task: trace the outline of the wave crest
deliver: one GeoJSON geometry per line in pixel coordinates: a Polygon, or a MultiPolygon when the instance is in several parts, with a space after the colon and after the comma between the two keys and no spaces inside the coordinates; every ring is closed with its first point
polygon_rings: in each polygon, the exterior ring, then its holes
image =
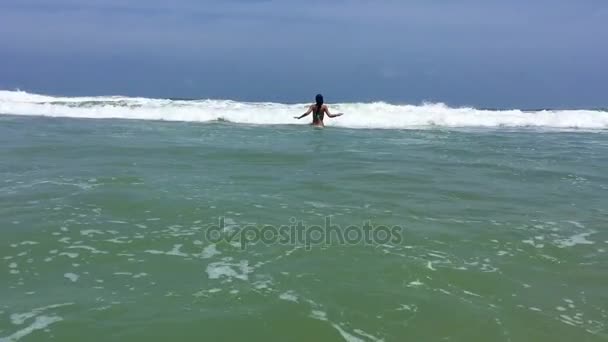
{"type": "MultiPolygon", "coordinates": [[[[157,99],[115,96],[91,97],[58,97],[34,94],[21,91],[0,91],[0,114],[85,118],[109,118],[154,120],[205,122],[222,120],[236,123],[257,124],[308,124],[308,119],[296,120],[292,116],[301,114],[305,108],[305,104],[288,104],[257,102],[241,102],[226,100],[179,100],[157,99]]],[[[533,111],[511,110],[484,110],[472,108],[452,108],[440,103],[435,104],[411,105],[397,105],[380,102],[373,103],[340,103],[331,105],[332,112],[345,112],[344,116],[328,120],[328,125],[353,128],[369,128],[402,129],[439,126],[444,127],[532,127],[562,129],[586,129],[601,130],[608,129],[608,113],[596,110],[545,110],[533,111]]]]}

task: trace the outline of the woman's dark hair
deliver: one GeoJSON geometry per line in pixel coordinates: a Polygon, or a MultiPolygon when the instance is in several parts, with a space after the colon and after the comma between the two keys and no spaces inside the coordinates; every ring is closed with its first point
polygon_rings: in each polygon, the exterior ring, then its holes
{"type": "Polygon", "coordinates": [[[324,101],[323,97],[321,94],[317,94],[315,98],[316,103],[316,107],[315,114],[318,115],[320,114],[324,101]]]}

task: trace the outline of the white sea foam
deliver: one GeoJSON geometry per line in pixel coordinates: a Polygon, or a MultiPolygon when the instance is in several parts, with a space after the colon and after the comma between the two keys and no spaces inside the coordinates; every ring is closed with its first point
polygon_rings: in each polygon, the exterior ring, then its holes
{"type": "Polygon", "coordinates": [[[81,235],[87,236],[94,235],[102,235],[105,233],[103,232],[98,230],[92,229],[88,229],[86,230],[82,230],[80,231],[81,235]]]}
{"type": "Polygon", "coordinates": [[[65,273],[64,276],[66,278],[73,282],[76,282],[79,278],[79,276],[73,273],[65,273]]]}
{"type": "MultiPolygon", "coordinates": [[[[308,120],[295,120],[292,115],[301,113],[305,104],[253,103],[249,103],[224,100],[200,100],[192,101],[122,97],[118,96],[104,97],[55,97],[32,94],[20,91],[0,91],[0,113],[18,115],[38,115],[56,117],[97,118],[112,118],[204,122],[222,120],[239,123],[254,124],[306,124],[308,120]]],[[[434,126],[453,127],[535,127],[561,129],[608,129],[608,113],[594,110],[542,110],[538,111],[506,110],[483,110],[472,108],[451,108],[443,104],[403,105],[396,105],[380,102],[374,103],[345,103],[332,105],[332,111],[348,114],[331,120],[330,125],[354,128],[375,128],[396,129],[434,126]]]]}
{"type": "Polygon", "coordinates": [[[365,332],[360,329],[354,329],[354,332],[362,336],[366,337],[371,340],[373,341],[380,342],[385,340],[381,339],[380,339],[372,335],[365,332]]]}
{"type": "Polygon", "coordinates": [[[418,287],[424,285],[423,283],[418,280],[416,280],[411,282],[406,286],[411,287],[418,287]]]}
{"type": "Polygon", "coordinates": [[[40,243],[33,241],[32,241],[23,241],[19,244],[24,245],[36,245],[40,243]]]}
{"type": "Polygon", "coordinates": [[[481,297],[480,295],[466,290],[463,290],[464,293],[468,295],[477,297],[481,297]]]}
{"type": "Polygon", "coordinates": [[[61,256],[66,256],[73,259],[74,258],[76,258],[80,255],[77,253],[73,253],[63,252],[58,254],[61,256]]]}
{"type": "Polygon", "coordinates": [[[327,321],[327,315],[324,311],[318,310],[312,310],[310,316],[312,318],[323,321],[327,321]]]}
{"type": "Polygon", "coordinates": [[[182,246],[184,245],[180,244],[176,244],[171,251],[170,251],[166,253],[167,255],[184,257],[188,257],[189,255],[180,251],[182,246]]]}
{"type": "Polygon", "coordinates": [[[102,251],[98,250],[95,248],[90,246],[80,245],[73,245],[68,247],[70,249],[82,249],[87,250],[94,254],[108,254],[108,252],[106,251],[102,251]]]}
{"type": "Polygon", "coordinates": [[[344,339],[345,341],[350,342],[365,342],[364,340],[351,334],[347,332],[341,327],[337,324],[332,324],[332,325],[341,335],[344,339]]]}
{"type": "MultiPolygon", "coordinates": [[[[365,340],[348,332],[339,324],[334,323],[329,321],[328,317],[326,312],[319,310],[312,309],[309,317],[322,321],[329,322],[340,334],[345,341],[350,342],[365,342],[365,340]]],[[[368,334],[363,331],[359,329],[355,329],[355,333],[362,337],[366,337],[369,341],[382,342],[383,340],[376,337],[372,335],[368,334]]]]}
{"type": "Polygon", "coordinates": [[[288,291],[281,294],[280,294],[279,298],[282,300],[284,300],[298,303],[298,297],[296,293],[292,291],[288,291]]]}
{"type": "Polygon", "coordinates": [[[41,315],[43,312],[54,309],[66,306],[73,305],[73,303],[61,303],[33,309],[30,312],[10,314],[10,318],[12,325],[22,325],[27,321],[33,318],[35,320],[28,326],[15,332],[11,335],[4,337],[0,337],[0,342],[12,342],[17,341],[37,330],[47,329],[52,324],[61,321],[61,317],[53,315],[41,315]]]}
{"type": "Polygon", "coordinates": [[[400,307],[395,310],[400,311],[406,311],[417,312],[418,308],[417,306],[413,304],[410,305],[406,304],[400,304],[400,307]]]}
{"type": "Polygon", "coordinates": [[[565,239],[556,240],[555,242],[558,247],[563,248],[568,247],[572,247],[577,245],[590,244],[594,244],[594,242],[587,239],[587,237],[593,234],[595,232],[589,232],[585,233],[582,233],[574,235],[565,239]]]}
{"type": "Polygon", "coordinates": [[[32,333],[33,331],[45,329],[52,324],[58,322],[62,320],[62,318],[57,316],[47,316],[43,315],[35,318],[35,320],[32,324],[27,327],[16,332],[9,336],[5,337],[0,337],[0,342],[12,342],[17,341],[26,336],[32,333]]]}
{"type": "Polygon", "coordinates": [[[48,310],[57,308],[67,306],[73,305],[73,303],[63,303],[61,304],[55,304],[43,307],[33,309],[29,312],[24,313],[12,314],[10,317],[12,323],[16,325],[21,325],[27,320],[38,315],[43,312],[48,310]]]}
{"type": "Polygon", "coordinates": [[[255,289],[260,290],[267,290],[271,289],[272,284],[273,284],[272,280],[268,279],[264,279],[266,280],[261,280],[257,281],[252,284],[255,289]]]}
{"type": "Polygon", "coordinates": [[[211,244],[204,248],[200,256],[205,259],[213,257],[213,256],[221,254],[222,253],[218,251],[215,244],[211,244]]]}
{"type": "Polygon", "coordinates": [[[208,265],[206,271],[210,279],[214,279],[227,278],[229,282],[234,278],[242,280],[248,280],[248,274],[254,270],[249,265],[248,260],[241,260],[238,264],[232,263],[225,261],[215,262],[208,265]]]}
{"type": "Polygon", "coordinates": [[[116,237],[118,238],[114,238],[105,240],[107,242],[118,244],[123,244],[130,243],[133,241],[131,240],[123,241],[123,239],[129,239],[129,237],[116,237]]]}
{"type": "Polygon", "coordinates": [[[154,254],[158,255],[163,254],[171,256],[185,257],[189,257],[190,255],[186,253],[181,252],[181,248],[183,247],[183,244],[175,244],[172,250],[168,251],[152,250],[146,250],[145,252],[150,254],[154,254]]]}

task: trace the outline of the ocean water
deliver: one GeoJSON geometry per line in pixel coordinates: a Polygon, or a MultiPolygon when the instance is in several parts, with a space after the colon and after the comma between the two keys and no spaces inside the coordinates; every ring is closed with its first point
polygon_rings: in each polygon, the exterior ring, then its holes
{"type": "Polygon", "coordinates": [[[290,117],[302,113],[302,105],[221,101],[180,101],[117,97],[63,98],[4,91],[0,97],[0,341],[193,341],[603,341],[608,340],[608,113],[600,111],[496,111],[448,107],[444,105],[401,106],[386,104],[340,104],[330,107],[347,114],[327,122],[327,129],[314,129],[290,117]]]}

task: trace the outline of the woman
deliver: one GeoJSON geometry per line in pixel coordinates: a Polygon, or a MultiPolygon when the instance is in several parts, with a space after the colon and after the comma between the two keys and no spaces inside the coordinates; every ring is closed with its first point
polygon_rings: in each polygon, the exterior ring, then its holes
{"type": "Polygon", "coordinates": [[[343,113],[333,114],[330,113],[327,105],[323,105],[324,101],[322,94],[317,94],[315,100],[317,104],[310,105],[306,113],[305,113],[300,116],[293,117],[299,119],[303,118],[313,112],[313,120],[312,125],[318,127],[324,127],[323,118],[325,113],[326,115],[331,118],[337,117],[343,115],[343,113]]]}

